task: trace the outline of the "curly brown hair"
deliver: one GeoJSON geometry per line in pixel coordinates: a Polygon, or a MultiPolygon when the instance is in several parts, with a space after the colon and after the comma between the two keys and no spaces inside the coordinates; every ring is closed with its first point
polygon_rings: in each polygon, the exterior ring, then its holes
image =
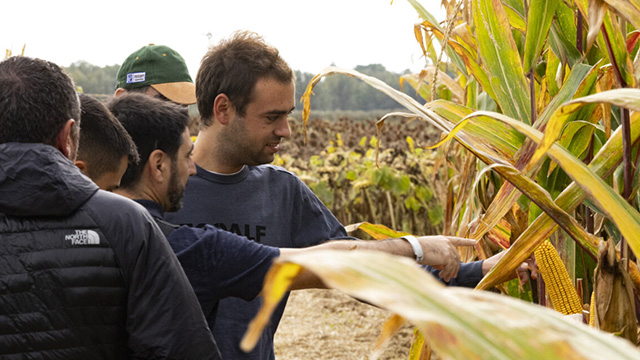
{"type": "Polygon", "coordinates": [[[239,116],[244,116],[247,104],[251,101],[255,85],[260,78],[272,78],[283,83],[294,81],[294,73],[287,63],[283,60],[276,48],[266,43],[263,38],[255,33],[247,31],[237,31],[228,39],[211,48],[203,58],[196,77],[196,93],[198,110],[201,116],[202,126],[208,127],[212,124],[214,100],[220,94],[226,94],[235,107],[239,116]]]}

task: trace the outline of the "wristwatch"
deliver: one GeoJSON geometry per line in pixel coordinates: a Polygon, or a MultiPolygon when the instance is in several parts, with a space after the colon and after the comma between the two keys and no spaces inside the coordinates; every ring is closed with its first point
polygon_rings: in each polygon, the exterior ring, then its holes
{"type": "Polygon", "coordinates": [[[409,235],[405,235],[401,237],[401,238],[409,242],[412,248],[415,255],[416,260],[419,264],[423,259],[423,255],[424,256],[422,248],[419,242],[415,236],[409,235]]]}

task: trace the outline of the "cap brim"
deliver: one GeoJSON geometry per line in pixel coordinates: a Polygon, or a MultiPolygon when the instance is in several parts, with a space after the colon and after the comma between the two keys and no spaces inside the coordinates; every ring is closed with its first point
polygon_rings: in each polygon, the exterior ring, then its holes
{"type": "Polygon", "coordinates": [[[172,83],[154,84],[150,86],[173,102],[180,104],[187,105],[196,104],[195,84],[188,82],[174,82],[172,83]]]}

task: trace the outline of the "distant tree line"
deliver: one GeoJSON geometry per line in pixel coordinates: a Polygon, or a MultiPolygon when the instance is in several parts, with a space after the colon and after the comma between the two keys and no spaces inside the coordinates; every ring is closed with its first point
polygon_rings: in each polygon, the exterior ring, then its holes
{"type": "Polygon", "coordinates": [[[116,75],[121,65],[115,65],[100,67],[91,64],[85,61],[78,61],[65,68],[67,72],[72,78],[77,86],[80,87],[82,92],[89,94],[104,95],[108,94],[110,95],[114,93],[116,81],[116,75]]]}
{"type": "MultiPolygon", "coordinates": [[[[366,111],[375,110],[389,110],[401,107],[394,100],[357,79],[341,75],[325,77],[314,89],[314,94],[311,98],[312,110],[362,110],[366,111]]],[[[97,95],[101,98],[107,95],[112,95],[115,90],[115,80],[119,65],[101,67],[93,65],[85,61],[77,61],[65,69],[73,79],[82,92],[97,95]]],[[[377,64],[358,66],[354,70],[377,78],[399,90],[399,79],[403,74],[394,73],[386,70],[384,66],[377,64]]],[[[296,107],[301,108],[299,101],[309,82],[315,74],[295,71],[296,81],[296,107]]],[[[403,91],[407,94],[417,99],[415,91],[407,85],[403,91]]]]}
{"type": "MultiPolygon", "coordinates": [[[[311,98],[312,110],[362,110],[366,111],[377,110],[389,110],[401,107],[397,102],[381,92],[373,88],[360,80],[345,75],[334,75],[325,78],[315,86],[311,98]]],[[[364,66],[356,66],[354,70],[381,80],[396,89],[400,89],[399,82],[400,76],[407,74],[408,70],[401,74],[391,72],[386,70],[384,66],[379,64],[371,64],[364,66]]],[[[299,101],[309,82],[315,74],[305,73],[296,70],[296,97],[299,101]]],[[[418,100],[414,89],[407,85],[401,91],[418,100]]]]}

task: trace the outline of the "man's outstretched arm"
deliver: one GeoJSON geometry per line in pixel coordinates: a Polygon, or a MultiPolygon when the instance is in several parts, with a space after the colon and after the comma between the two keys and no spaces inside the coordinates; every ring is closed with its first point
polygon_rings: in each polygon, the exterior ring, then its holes
{"type": "MultiPolygon", "coordinates": [[[[422,258],[419,263],[423,265],[430,265],[441,270],[439,276],[447,282],[457,275],[460,265],[459,255],[456,246],[471,246],[477,243],[473,240],[464,238],[435,235],[431,236],[415,237],[422,251],[422,258]]],[[[394,255],[415,258],[416,254],[410,242],[405,239],[399,238],[374,241],[348,240],[334,240],[312,247],[296,249],[280,249],[282,255],[321,250],[343,250],[347,251],[362,250],[380,251],[394,255]]],[[[321,288],[325,287],[317,277],[309,272],[304,272],[295,278],[291,286],[291,290],[310,288],[321,288]]]]}

